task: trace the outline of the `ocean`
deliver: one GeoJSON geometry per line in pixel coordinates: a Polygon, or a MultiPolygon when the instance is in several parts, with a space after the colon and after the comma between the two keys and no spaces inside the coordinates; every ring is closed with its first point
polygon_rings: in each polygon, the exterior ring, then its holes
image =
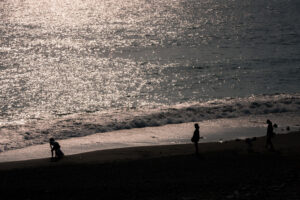
{"type": "MultiPolygon", "coordinates": [[[[130,130],[134,128],[153,127],[218,119],[227,119],[265,115],[292,116],[299,117],[300,111],[300,2],[296,0],[219,0],[81,0],[13,0],[2,0],[0,5],[0,152],[47,143],[50,137],[58,139],[66,139],[119,130],[130,130]]],[[[296,121],[293,126],[298,128],[296,121]]]]}

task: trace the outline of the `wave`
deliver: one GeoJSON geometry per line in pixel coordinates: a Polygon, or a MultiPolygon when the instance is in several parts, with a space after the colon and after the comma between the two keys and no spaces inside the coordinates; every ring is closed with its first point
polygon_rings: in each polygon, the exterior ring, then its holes
{"type": "Polygon", "coordinates": [[[0,141],[0,152],[15,149],[21,148],[32,145],[47,143],[49,138],[53,137],[57,139],[66,139],[72,137],[80,137],[97,133],[108,132],[116,130],[138,128],[154,126],[160,126],[168,124],[175,124],[189,122],[197,122],[205,120],[210,120],[222,118],[233,118],[245,116],[255,115],[299,112],[300,108],[300,94],[276,94],[272,95],[253,96],[246,98],[231,98],[217,99],[200,103],[194,102],[170,106],[163,106],[159,108],[148,108],[117,110],[102,112],[73,114],[45,120],[38,120],[27,122],[23,124],[5,124],[0,127],[1,136],[0,141]]]}

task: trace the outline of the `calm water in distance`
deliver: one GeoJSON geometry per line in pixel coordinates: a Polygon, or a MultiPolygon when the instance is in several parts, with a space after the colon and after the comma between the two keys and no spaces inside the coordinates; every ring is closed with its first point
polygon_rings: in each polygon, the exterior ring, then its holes
{"type": "Polygon", "coordinates": [[[0,7],[0,121],[10,121],[22,119],[43,118],[64,114],[138,108],[165,106],[191,102],[203,102],[211,99],[229,97],[245,97],[253,95],[280,93],[300,93],[300,2],[296,0],[245,0],[241,1],[227,0],[220,1],[210,0],[54,0],[14,0],[2,0],[0,7]]]}

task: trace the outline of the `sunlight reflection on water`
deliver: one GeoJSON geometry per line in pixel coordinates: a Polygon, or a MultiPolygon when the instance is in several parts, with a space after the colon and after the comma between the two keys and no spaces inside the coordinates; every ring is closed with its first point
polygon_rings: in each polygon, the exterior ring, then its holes
{"type": "Polygon", "coordinates": [[[0,1],[1,60],[0,65],[0,77],[1,119],[6,121],[22,119],[41,118],[72,113],[91,112],[116,108],[136,108],[144,106],[151,107],[220,98],[228,96],[237,97],[276,92],[299,92],[299,76],[300,71],[298,55],[299,45],[297,38],[299,15],[292,1],[282,6],[282,1],[247,1],[239,2],[231,1],[217,2],[209,0],[201,1],[155,0],[105,0],[101,1],[91,0],[86,1],[80,0],[42,0],[10,1],[0,1]],[[266,85],[272,79],[273,85],[266,85]]]}

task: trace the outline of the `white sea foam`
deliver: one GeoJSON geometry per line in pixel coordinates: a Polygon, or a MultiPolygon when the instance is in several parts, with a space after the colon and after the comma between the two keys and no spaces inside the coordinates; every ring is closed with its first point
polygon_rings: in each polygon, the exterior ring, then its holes
{"type": "Polygon", "coordinates": [[[0,26],[0,152],[43,144],[48,142],[49,137],[60,139],[76,138],[100,133],[137,128],[150,127],[189,122],[267,115],[290,115],[299,112],[299,94],[300,69],[299,48],[300,50],[299,35],[299,12],[297,0],[268,0],[224,1],[174,0],[170,5],[170,0],[151,1],[145,0],[126,0],[88,1],[74,0],[70,3],[63,1],[33,0],[24,2],[4,0],[0,2],[2,7],[0,26]],[[246,99],[251,93],[255,96],[246,99]],[[229,96],[242,98],[224,98],[229,96]],[[271,95],[276,91],[279,95],[271,95]],[[207,101],[215,98],[219,100],[207,101]]]}
{"type": "MultiPolygon", "coordinates": [[[[58,118],[54,118],[45,120],[34,120],[26,123],[8,124],[2,125],[0,129],[1,133],[0,144],[1,151],[23,148],[28,146],[47,143],[50,137],[58,139],[65,139],[75,137],[81,137],[94,134],[127,129],[162,126],[168,124],[177,124],[181,123],[205,121],[209,120],[248,117],[256,117],[262,115],[279,115],[283,116],[288,115],[290,116],[299,114],[300,104],[300,94],[295,94],[291,95],[285,94],[267,95],[244,98],[228,98],[210,101],[203,103],[189,103],[155,109],[143,108],[145,109],[120,110],[116,110],[109,112],[84,113],[62,116],[58,118]]],[[[296,121],[293,125],[298,125],[296,121]]]]}
{"type": "MultiPolygon", "coordinates": [[[[190,143],[190,139],[194,130],[194,122],[188,123],[172,124],[156,127],[150,127],[121,130],[103,133],[99,133],[87,136],[58,140],[65,154],[69,155],[99,150],[120,148],[129,147],[162,145],[190,143]]],[[[300,126],[297,124],[300,118],[300,114],[286,113],[281,113],[279,114],[272,114],[253,116],[247,116],[236,118],[207,120],[199,122],[201,138],[200,143],[205,142],[223,142],[227,140],[251,138],[265,135],[266,131],[266,119],[269,118],[279,126],[274,130],[278,134],[282,134],[287,133],[286,126],[289,126],[291,131],[299,130],[300,126]]],[[[49,144],[44,144],[40,145],[35,145],[20,149],[8,151],[0,153],[0,162],[16,161],[34,159],[45,158],[50,157],[50,153],[49,144]]]]}

